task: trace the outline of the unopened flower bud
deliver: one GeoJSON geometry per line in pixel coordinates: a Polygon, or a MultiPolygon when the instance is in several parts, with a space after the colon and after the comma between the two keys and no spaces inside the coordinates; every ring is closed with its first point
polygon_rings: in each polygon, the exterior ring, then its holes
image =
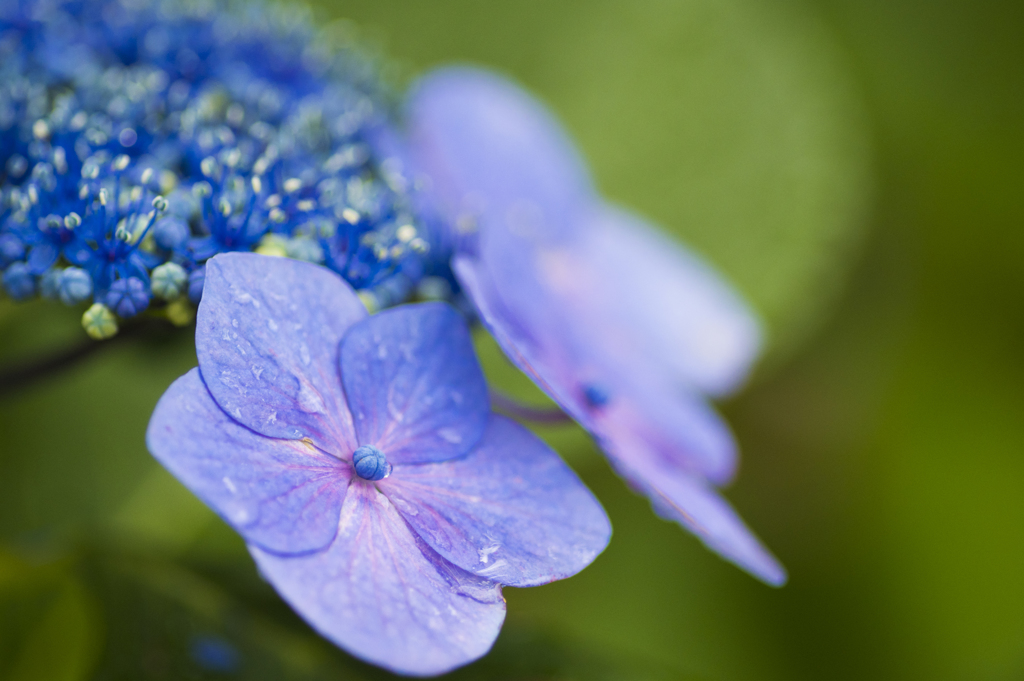
{"type": "Polygon", "coordinates": [[[113,337],[118,331],[118,327],[116,319],[113,313],[105,306],[99,303],[95,303],[83,314],[82,321],[83,327],[88,335],[97,340],[103,340],[113,337]]]}

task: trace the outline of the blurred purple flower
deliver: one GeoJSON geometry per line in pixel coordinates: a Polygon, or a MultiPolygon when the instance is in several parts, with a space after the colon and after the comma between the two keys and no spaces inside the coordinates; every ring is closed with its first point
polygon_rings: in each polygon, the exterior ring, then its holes
{"type": "Polygon", "coordinates": [[[463,241],[452,266],[487,327],[511,359],[596,438],[617,470],[631,485],[650,498],[657,512],[694,532],[711,549],[774,586],[786,582],[785,572],[714,488],[730,481],[736,469],[736,448],[729,429],[704,399],[727,394],[743,380],[760,346],[759,325],[741,299],[709,266],[636,217],[605,203],[594,189],[586,168],[567,135],[543,106],[507,80],[483,71],[450,67],[426,76],[409,97],[407,115],[415,163],[430,178],[440,209],[463,241]]]}
{"type": "Polygon", "coordinates": [[[439,674],[479,657],[490,648],[505,617],[500,585],[531,586],[570,576],[589,564],[608,542],[611,526],[597,501],[558,456],[522,427],[490,411],[485,385],[464,320],[452,307],[439,303],[403,306],[369,317],[349,284],[327,269],[299,261],[248,254],[222,254],[207,262],[204,294],[198,312],[196,340],[199,367],[177,380],[159,401],[146,437],[152,454],[244,536],[262,573],[292,606],[323,635],[357,656],[402,674],[439,674]]]}

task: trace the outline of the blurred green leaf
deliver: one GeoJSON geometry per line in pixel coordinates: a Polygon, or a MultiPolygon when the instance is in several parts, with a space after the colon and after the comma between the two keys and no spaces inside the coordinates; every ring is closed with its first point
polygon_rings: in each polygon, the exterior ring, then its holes
{"type": "MultiPolygon", "coordinates": [[[[137,488],[160,468],[145,449],[145,429],[155,403],[167,386],[196,363],[191,335],[183,330],[163,337],[141,339],[101,346],[89,359],[0,398],[0,539],[68,537],[103,526],[114,526],[119,513],[122,525],[133,494],[139,504],[137,488]]],[[[0,320],[0,360],[4,366],[44,356],[56,347],[82,342],[83,335],[75,313],[48,300],[17,307],[0,320]]],[[[159,517],[173,526],[184,520],[156,507],[144,521],[152,530],[159,517]]]]}
{"type": "Polygon", "coordinates": [[[654,219],[721,267],[750,299],[767,322],[769,341],[779,350],[805,336],[839,292],[864,231],[870,185],[869,146],[864,113],[843,54],[827,27],[802,5],[741,0],[687,0],[683,2],[605,3],[581,15],[582,23],[561,47],[565,55],[556,66],[566,85],[555,97],[589,154],[601,184],[608,194],[654,219]]]}
{"type": "MultiPolygon", "coordinates": [[[[307,681],[325,680],[370,681],[400,678],[357,660],[328,643],[290,612],[265,583],[257,581],[251,561],[239,561],[228,567],[204,568],[154,555],[113,553],[108,549],[87,559],[83,569],[102,601],[109,633],[96,678],[102,680],[214,679],[228,677],[256,681],[265,679],[307,681]],[[229,668],[215,669],[199,653],[199,648],[212,642],[228,653],[229,668]]],[[[459,681],[568,681],[572,679],[602,681],[659,681],[680,678],[676,673],[634,660],[617,659],[587,648],[513,617],[506,625],[491,655],[446,677],[459,681]]]]}
{"type": "Polygon", "coordinates": [[[91,677],[99,648],[102,626],[93,598],[67,564],[33,563],[0,549],[0,678],[10,681],[77,681],[91,677]]]}
{"type": "MultiPolygon", "coordinates": [[[[259,610],[260,598],[242,599],[203,574],[157,556],[110,555],[106,552],[97,557],[91,571],[104,604],[110,635],[100,664],[99,679],[157,679],[204,678],[291,679],[363,678],[345,667],[346,660],[313,633],[296,624],[294,616],[284,618],[291,626],[281,625],[259,610]],[[200,646],[211,642],[231,652],[224,669],[208,663],[200,653],[200,646]]],[[[280,616],[284,606],[271,597],[271,611],[280,616]]],[[[264,586],[260,595],[265,603],[270,590],[264,586]]]]}
{"type": "Polygon", "coordinates": [[[181,551],[196,541],[205,529],[212,523],[217,521],[215,514],[181,483],[162,467],[154,465],[137,484],[130,495],[112,517],[110,525],[116,531],[126,536],[124,540],[158,544],[166,550],[181,551]]]}

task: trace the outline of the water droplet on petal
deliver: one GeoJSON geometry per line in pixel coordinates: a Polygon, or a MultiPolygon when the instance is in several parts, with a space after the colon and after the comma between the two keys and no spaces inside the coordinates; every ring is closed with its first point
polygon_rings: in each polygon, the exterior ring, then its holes
{"type": "Polygon", "coordinates": [[[462,442],[462,436],[460,432],[453,428],[442,428],[437,431],[439,436],[446,441],[452,444],[458,444],[462,442]]]}
{"type": "Polygon", "coordinates": [[[307,382],[297,377],[299,382],[299,391],[297,397],[298,406],[304,413],[325,413],[326,409],[324,401],[320,393],[307,382]]]}
{"type": "Polygon", "coordinates": [[[480,562],[486,564],[490,561],[490,556],[494,553],[500,549],[500,545],[496,544],[491,546],[477,550],[480,558],[480,562]]]}

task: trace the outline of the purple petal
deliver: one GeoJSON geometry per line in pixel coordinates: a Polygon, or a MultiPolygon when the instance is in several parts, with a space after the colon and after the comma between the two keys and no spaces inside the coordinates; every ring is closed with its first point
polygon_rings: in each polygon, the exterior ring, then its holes
{"type": "MultiPolygon", "coordinates": [[[[531,319],[528,310],[512,310],[498,293],[487,269],[477,258],[470,256],[456,256],[452,261],[452,266],[460,284],[469,296],[487,329],[513,364],[527,375],[576,420],[589,429],[590,425],[589,412],[582,398],[574,372],[571,343],[567,335],[558,333],[560,324],[553,319],[543,320],[531,319]]],[[[547,306],[537,305],[533,308],[551,309],[547,306]]]]}
{"type": "Polygon", "coordinates": [[[406,107],[413,153],[417,165],[429,175],[449,217],[466,229],[468,221],[479,220],[482,225],[553,234],[561,230],[580,205],[593,200],[594,194],[586,167],[560,125],[543,105],[508,80],[486,71],[465,67],[440,69],[423,78],[414,88],[406,107]]]}
{"type": "Polygon", "coordinates": [[[758,322],[743,301],[709,265],[634,215],[605,204],[593,209],[586,228],[564,250],[539,252],[539,268],[549,290],[560,298],[561,307],[572,314],[574,326],[588,330],[592,342],[609,363],[628,356],[632,373],[645,372],[655,379],[666,376],[706,394],[720,395],[730,392],[743,379],[760,348],[760,331],[758,322]]]}
{"type": "Polygon", "coordinates": [[[705,477],[724,484],[735,471],[736,453],[731,434],[718,416],[699,399],[680,390],[669,390],[662,380],[655,384],[656,391],[630,380],[629,374],[607,369],[604,373],[586,365],[586,352],[572,351],[573,339],[564,331],[560,337],[554,324],[539,329],[523,324],[499,295],[478,260],[465,256],[454,259],[454,270],[476,305],[484,322],[511,360],[597,438],[622,474],[660,505],[664,514],[697,534],[710,548],[773,585],[785,581],[784,570],[755,539],[728,505],[702,481],[705,477]],[[587,406],[581,394],[588,380],[601,385],[609,394],[609,405],[599,408],[587,406]],[[668,493],[672,502],[662,501],[668,493]]]}
{"type": "Polygon", "coordinates": [[[479,439],[485,428],[490,409],[485,382],[474,352],[468,329],[462,316],[451,307],[441,303],[424,303],[385,310],[354,326],[345,337],[341,347],[341,372],[359,443],[377,446],[392,464],[445,460],[465,454],[479,439]]]}
{"type": "Polygon", "coordinates": [[[587,404],[586,393],[588,387],[599,387],[611,400],[634,405],[637,411],[646,415],[648,431],[669,444],[675,458],[685,460],[685,466],[719,484],[727,483],[735,473],[737,456],[731,433],[720,417],[699,398],[661,378],[646,382],[631,373],[634,367],[617,362],[611,367],[589,359],[593,351],[577,341],[553,319],[543,326],[520,323],[520,316],[512,312],[490,282],[487,272],[474,257],[459,256],[453,262],[453,268],[464,288],[473,300],[485,325],[513,363],[523,371],[574,419],[590,432],[599,435],[602,430],[596,419],[598,410],[587,404]]]}
{"type": "MultiPolygon", "coordinates": [[[[596,388],[612,399],[634,402],[650,421],[650,429],[673,435],[678,454],[690,458],[689,467],[721,485],[731,479],[736,467],[736,453],[728,429],[694,392],[700,363],[683,357],[690,349],[685,344],[689,337],[694,348],[711,335],[728,338],[722,345],[738,345],[737,338],[754,339],[747,347],[756,347],[756,325],[749,316],[716,311],[716,304],[742,306],[738,301],[729,302],[726,287],[694,267],[679,276],[665,273],[673,298],[666,302],[653,291],[658,287],[643,274],[634,277],[643,283],[634,292],[629,277],[609,277],[607,272],[619,272],[614,263],[614,238],[580,235],[566,243],[576,245],[532,244],[497,229],[491,235],[507,263],[498,268],[486,248],[479,256],[457,256],[452,267],[489,330],[512,360],[584,427],[598,433],[586,395],[596,388]],[[650,303],[682,307],[683,315],[677,324],[659,318],[650,303]],[[715,294],[676,290],[693,283],[715,294]],[[519,262],[513,277],[506,279],[513,271],[509,261],[519,262]],[[740,332],[745,322],[749,332],[740,332]]],[[[628,231],[610,210],[590,211],[603,219],[591,219],[597,234],[608,233],[617,239],[623,231],[624,252],[639,250],[628,245],[641,240],[645,248],[658,241],[655,235],[628,231]]],[[[748,349],[745,361],[725,367],[725,371],[710,370],[700,378],[734,376],[748,365],[753,351],[748,349]]],[[[670,241],[663,247],[671,253],[670,241]]],[[[713,347],[704,357],[715,354],[713,347]]]]}
{"type": "Polygon", "coordinates": [[[699,537],[706,546],[731,562],[771,585],[780,586],[786,582],[786,571],[750,531],[729,504],[718,495],[698,473],[687,469],[671,451],[658,448],[663,444],[649,436],[648,423],[629,406],[612,403],[602,411],[599,420],[601,445],[618,471],[640,491],[649,497],[659,514],[681,524],[699,537]]]}
{"type": "Polygon", "coordinates": [[[147,444],[150,451],[165,467],[242,534],[246,541],[275,552],[296,553],[322,549],[334,539],[341,507],[350,478],[350,467],[339,460],[301,441],[265,438],[236,423],[214,402],[202,380],[198,369],[193,369],[173,383],[158,403],[147,429],[147,444]]]}
{"type": "MultiPolygon", "coordinates": [[[[680,391],[659,391],[650,386],[645,391],[642,385],[636,385],[632,394],[610,395],[609,399],[623,403],[631,414],[635,414],[635,429],[660,452],[662,457],[674,466],[686,469],[719,486],[732,482],[737,467],[738,455],[733,434],[723,419],[700,397],[680,391]]],[[[593,410],[598,435],[607,429],[605,412],[614,412],[614,407],[593,410]]]]}
{"type": "Polygon", "coordinates": [[[378,485],[418,534],[443,557],[474,574],[511,586],[534,586],[571,576],[590,564],[610,540],[611,528],[603,509],[571,469],[539,439],[523,427],[504,417],[492,415],[488,428],[478,446],[464,458],[432,464],[396,466],[392,476],[378,485]]]}
{"type": "Polygon", "coordinates": [[[389,501],[370,484],[355,482],[350,488],[342,511],[338,537],[327,550],[307,556],[283,557],[250,548],[261,571],[292,607],[323,635],[359,658],[404,675],[438,675],[478,658],[489,650],[500,629],[505,609],[499,585],[463,571],[437,555],[412,532],[389,501]]]}
{"type": "Polygon", "coordinates": [[[203,295],[197,316],[196,349],[204,381],[217,403],[239,423],[269,437],[293,439],[309,438],[321,449],[345,458],[357,446],[337,367],[339,342],[350,326],[367,316],[364,308],[350,287],[340,277],[323,267],[288,259],[244,253],[219,254],[207,263],[203,295]]]}
{"type": "Polygon", "coordinates": [[[736,452],[731,435],[718,416],[699,399],[681,392],[643,391],[612,371],[603,378],[611,402],[604,408],[587,407],[581,395],[585,383],[596,376],[570,360],[569,339],[561,340],[548,330],[523,327],[488,282],[487,275],[473,258],[459,257],[453,264],[459,279],[476,304],[482,319],[511,360],[597,438],[620,472],[657,503],[663,514],[697,534],[708,547],[769,583],[778,585],[785,581],[785,571],[744,526],[731,508],[701,479],[708,478],[724,484],[735,471],[736,452]],[[625,429],[608,417],[621,409],[630,414],[629,427],[625,429]]]}

